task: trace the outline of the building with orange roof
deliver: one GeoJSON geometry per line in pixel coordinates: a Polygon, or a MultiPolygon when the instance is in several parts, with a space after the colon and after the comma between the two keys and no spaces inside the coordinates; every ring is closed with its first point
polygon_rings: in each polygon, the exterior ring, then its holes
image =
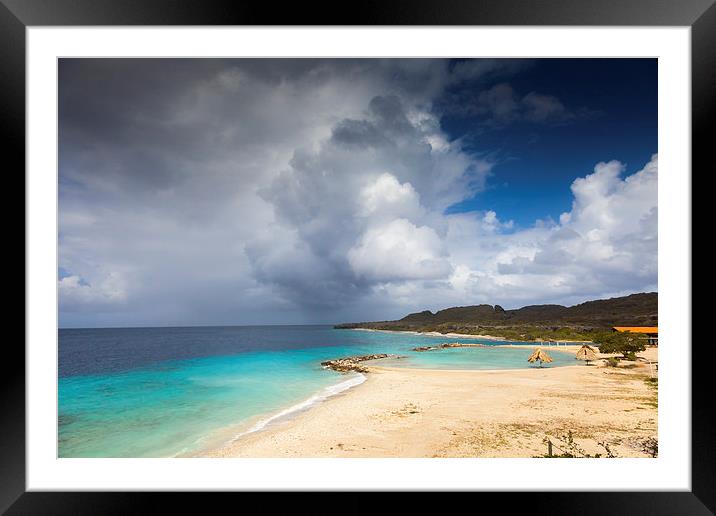
{"type": "Polygon", "coordinates": [[[628,326],[617,326],[612,328],[613,331],[639,333],[647,335],[649,345],[658,345],[658,326],[651,327],[651,326],[634,327],[628,326]]]}

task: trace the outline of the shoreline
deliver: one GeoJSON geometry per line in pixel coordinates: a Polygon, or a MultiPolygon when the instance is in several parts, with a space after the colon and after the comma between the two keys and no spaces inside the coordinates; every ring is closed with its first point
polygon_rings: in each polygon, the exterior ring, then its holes
{"type": "Polygon", "coordinates": [[[190,449],[185,449],[171,456],[174,457],[201,457],[204,453],[229,446],[247,436],[267,430],[277,424],[290,421],[301,414],[309,411],[314,407],[358,387],[367,381],[367,375],[359,372],[354,372],[336,383],[328,386],[316,392],[305,399],[283,409],[256,415],[244,421],[225,426],[199,438],[196,442],[208,441],[218,443],[204,448],[200,446],[190,449]],[[219,433],[226,433],[225,437],[219,437],[219,433]]]}
{"type": "Polygon", "coordinates": [[[451,332],[443,333],[433,331],[429,332],[421,332],[413,330],[394,330],[367,328],[338,328],[341,330],[355,330],[373,332],[379,332],[401,334],[408,334],[420,336],[431,336],[436,337],[476,339],[496,341],[513,342],[522,342],[526,344],[533,344],[538,345],[541,343],[550,343],[550,342],[582,344],[590,343],[593,341],[581,340],[575,340],[567,339],[547,341],[543,340],[524,341],[489,335],[477,334],[467,334],[451,332]]]}
{"type": "Polygon", "coordinates": [[[430,336],[452,338],[467,338],[500,341],[506,341],[504,338],[487,335],[478,335],[453,333],[425,332],[421,332],[409,330],[390,330],[366,328],[340,328],[343,330],[353,330],[373,332],[379,332],[401,334],[408,334],[420,336],[430,336]]]}
{"type": "MultiPolygon", "coordinates": [[[[600,453],[599,441],[608,442],[618,457],[644,457],[637,443],[657,438],[656,392],[649,385],[650,366],[633,362],[627,367],[609,368],[598,365],[607,355],[599,355],[598,364],[500,370],[449,370],[397,368],[370,365],[366,380],[289,417],[266,425],[258,431],[240,436],[223,446],[205,451],[195,456],[214,457],[530,457],[544,452],[543,438],[560,439],[560,432],[575,431],[575,441],[591,454],[600,453]]],[[[574,353],[580,346],[560,346],[558,350],[574,353]]],[[[644,359],[655,360],[657,349],[646,351],[644,359]]]]}
{"type": "Polygon", "coordinates": [[[314,394],[304,400],[289,407],[272,414],[264,417],[258,416],[260,419],[256,422],[247,430],[238,434],[232,438],[230,442],[234,442],[244,436],[261,431],[268,428],[273,424],[279,423],[283,420],[288,420],[304,412],[309,410],[314,406],[328,400],[360,385],[367,380],[367,375],[360,373],[356,373],[345,380],[329,386],[314,394]]]}
{"type": "MultiPolygon", "coordinates": [[[[204,448],[198,447],[193,450],[185,449],[171,456],[174,457],[203,457],[205,453],[211,453],[232,445],[247,436],[267,430],[279,423],[288,423],[303,413],[307,412],[318,405],[348,392],[356,389],[367,381],[371,373],[397,371],[395,372],[429,371],[452,373],[470,372],[491,373],[513,372],[537,368],[533,367],[526,367],[515,369],[436,369],[402,368],[378,365],[367,366],[368,373],[354,372],[355,376],[324,388],[302,401],[281,410],[257,415],[245,421],[224,427],[223,431],[232,434],[229,438],[219,438],[211,434],[200,437],[198,441],[208,441],[219,442],[220,444],[204,448]],[[345,388],[334,390],[345,384],[345,388]],[[350,381],[361,379],[354,383],[350,381]],[[329,391],[327,395],[321,394],[329,391]]],[[[542,369],[580,367],[580,363],[569,366],[547,366],[542,369]]],[[[501,345],[496,347],[524,347],[515,345],[501,345]]],[[[567,352],[576,353],[576,350],[563,350],[567,352]]]]}

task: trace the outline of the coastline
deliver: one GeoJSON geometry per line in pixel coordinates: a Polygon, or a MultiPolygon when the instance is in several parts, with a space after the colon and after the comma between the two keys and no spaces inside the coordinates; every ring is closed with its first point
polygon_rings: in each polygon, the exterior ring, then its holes
{"type": "Polygon", "coordinates": [[[256,415],[248,420],[221,428],[210,434],[200,437],[197,442],[209,442],[214,444],[195,447],[191,449],[186,448],[176,453],[172,457],[201,457],[206,453],[232,444],[247,436],[269,429],[278,423],[290,421],[301,414],[307,412],[316,406],[357,387],[364,383],[368,379],[365,374],[355,372],[347,375],[341,381],[326,387],[305,399],[286,408],[273,412],[256,415]]]}
{"type": "Polygon", "coordinates": [[[348,330],[353,330],[373,332],[378,332],[400,334],[407,334],[423,336],[431,336],[451,338],[466,338],[487,340],[500,341],[505,341],[505,338],[486,335],[463,334],[450,332],[451,333],[427,332],[420,332],[408,330],[391,330],[367,328],[351,328],[348,330]]]}
{"type": "Polygon", "coordinates": [[[496,341],[515,342],[522,342],[526,344],[533,344],[537,345],[552,342],[583,344],[587,343],[591,343],[591,341],[580,340],[562,339],[558,341],[550,341],[538,340],[524,341],[509,339],[503,337],[484,334],[466,334],[453,332],[443,333],[433,331],[427,332],[420,332],[412,330],[392,330],[368,328],[343,328],[341,329],[375,332],[379,332],[399,334],[407,334],[423,336],[430,336],[463,339],[476,339],[496,341]]]}
{"type": "MultiPolygon", "coordinates": [[[[535,457],[545,453],[544,437],[556,442],[570,430],[581,448],[590,454],[605,453],[599,442],[607,442],[617,457],[647,457],[640,443],[657,438],[656,390],[647,383],[652,368],[642,363],[635,363],[629,368],[609,368],[597,365],[583,365],[505,370],[448,370],[393,368],[371,365],[365,381],[287,418],[276,420],[257,432],[245,434],[221,447],[205,451],[195,456],[212,457],[535,457]]],[[[652,361],[658,360],[657,349],[648,349],[642,358],[652,361]]],[[[559,351],[575,352],[580,346],[559,346],[559,351]]]]}

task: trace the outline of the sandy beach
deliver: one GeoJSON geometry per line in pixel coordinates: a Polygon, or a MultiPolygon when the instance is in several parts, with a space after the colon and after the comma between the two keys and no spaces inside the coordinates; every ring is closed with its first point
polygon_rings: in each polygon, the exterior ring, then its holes
{"type": "MultiPolygon", "coordinates": [[[[605,444],[615,457],[650,457],[641,443],[657,437],[657,390],[648,379],[656,374],[657,348],[650,348],[638,355],[650,361],[622,362],[627,367],[607,368],[601,359],[596,365],[495,371],[427,370],[370,367],[364,383],[316,406],[292,419],[275,424],[260,432],[247,435],[223,447],[206,452],[200,456],[217,457],[534,457],[547,453],[546,437],[555,444],[554,454],[568,448],[563,439],[571,431],[574,442],[584,454],[607,456],[605,444]]],[[[580,346],[559,346],[559,350],[575,352],[580,346]]]]}
{"type": "Polygon", "coordinates": [[[367,328],[352,328],[353,331],[380,332],[384,333],[407,334],[423,336],[431,336],[451,338],[462,339],[475,339],[486,340],[501,341],[505,338],[488,335],[455,333],[453,332],[442,333],[434,331],[424,332],[401,330],[391,330],[367,328]]]}

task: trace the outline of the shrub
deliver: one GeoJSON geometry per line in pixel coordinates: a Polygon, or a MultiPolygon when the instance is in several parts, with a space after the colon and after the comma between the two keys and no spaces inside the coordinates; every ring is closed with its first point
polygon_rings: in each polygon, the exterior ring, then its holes
{"type": "Polygon", "coordinates": [[[658,440],[654,438],[648,438],[641,441],[640,443],[642,451],[647,454],[654,458],[658,457],[658,440]]]}
{"type": "MultiPolygon", "coordinates": [[[[560,443],[553,443],[548,435],[543,439],[543,443],[547,445],[548,449],[547,453],[536,457],[542,458],[575,458],[579,457],[588,458],[600,458],[605,455],[598,453],[593,455],[589,454],[577,444],[574,440],[572,431],[569,429],[568,433],[561,436],[556,436],[556,440],[560,443]],[[559,453],[555,453],[555,447],[559,453]]],[[[596,443],[606,450],[606,458],[614,458],[617,456],[611,451],[609,442],[603,441],[596,443]]],[[[647,450],[647,445],[642,445],[645,450],[647,450]]]]}
{"type": "Polygon", "coordinates": [[[594,336],[593,342],[598,346],[601,353],[621,353],[625,359],[636,360],[635,353],[646,349],[647,337],[642,334],[627,332],[600,332],[594,336]]]}
{"type": "Polygon", "coordinates": [[[610,367],[618,367],[619,362],[618,358],[614,357],[610,357],[607,361],[607,366],[610,367]]]}

